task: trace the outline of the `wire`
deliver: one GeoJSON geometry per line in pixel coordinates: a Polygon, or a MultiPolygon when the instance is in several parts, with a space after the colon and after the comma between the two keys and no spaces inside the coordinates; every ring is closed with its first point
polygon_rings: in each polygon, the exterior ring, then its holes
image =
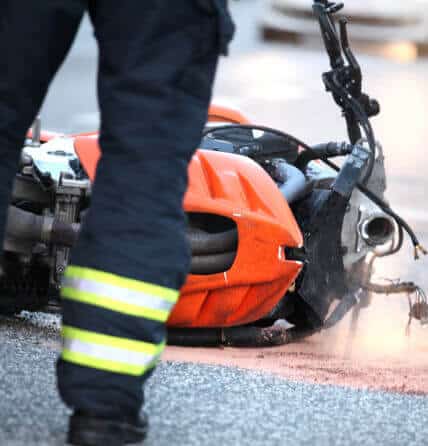
{"type": "Polygon", "coordinates": [[[385,285],[381,284],[369,283],[362,287],[366,289],[371,292],[379,294],[387,294],[385,295],[394,294],[408,293],[410,294],[419,293],[422,289],[412,282],[401,282],[399,283],[394,283],[385,285]]]}

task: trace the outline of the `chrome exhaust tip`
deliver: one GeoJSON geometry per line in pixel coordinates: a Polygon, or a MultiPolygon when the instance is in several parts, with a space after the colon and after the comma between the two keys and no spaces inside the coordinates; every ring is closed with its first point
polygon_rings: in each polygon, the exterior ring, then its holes
{"type": "Polygon", "coordinates": [[[385,215],[373,215],[362,222],[360,226],[360,234],[362,238],[368,245],[372,246],[376,246],[383,245],[393,239],[395,231],[395,224],[392,218],[385,215]]]}

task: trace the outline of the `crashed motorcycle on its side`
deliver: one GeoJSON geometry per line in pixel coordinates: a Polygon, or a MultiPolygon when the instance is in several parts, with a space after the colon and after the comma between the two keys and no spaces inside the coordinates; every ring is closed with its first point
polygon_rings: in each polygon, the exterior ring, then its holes
{"type": "MultiPolygon", "coordinates": [[[[344,5],[323,0],[313,2],[313,11],[319,22],[331,69],[322,75],[323,83],[342,111],[347,125],[350,142],[331,142],[310,146],[283,131],[254,125],[237,111],[216,106],[210,108],[209,119],[201,144],[189,167],[189,184],[184,204],[188,222],[188,237],[192,252],[191,270],[178,302],[168,321],[169,343],[181,345],[211,345],[264,346],[285,344],[334,326],[352,309],[354,324],[361,308],[368,306],[374,294],[405,293],[409,295],[409,321],[416,319],[428,324],[428,307],[424,292],[412,282],[391,283],[384,285],[371,283],[373,264],[377,258],[395,254],[401,249],[405,232],[409,235],[415,248],[415,258],[426,253],[408,224],[394,212],[384,198],[386,184],[383,149],[376,139],[369,119],[381,111],[378,102],[362,92],[362,71],[349,45],[346,20],[339,20],[339,31],[333,17],[344,5]],[[336,157],[342,157],[340,168],[330,160],[336,157]]],[[[91,201],[91,188],[100,154],[97,133],[67,136],[42,132],[37,121],[24,147],[13,190],[4,245],[4,264],[1,279],[0,312],[12,314],[25,310],[53,311],[60,308],[59,288],[70,254],[91,201]]]]}

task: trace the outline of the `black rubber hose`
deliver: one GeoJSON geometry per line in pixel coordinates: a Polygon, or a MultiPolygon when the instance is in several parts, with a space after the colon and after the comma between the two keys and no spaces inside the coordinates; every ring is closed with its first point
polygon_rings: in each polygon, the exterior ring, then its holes
{"type": "Polygon", "coordinates": [[[222,345],[222,329],[208,328],[209,329],[199,328],[193,328],[189,329],[179,328],[168,328],[168,332],[167,341],[169,345],[173,345],[191,347],[214,347],[222,345]]]}
{"type": "Polygon", "coordinates": [[[281,193],[289,204],[291,204],[300,199],[310,192],[311,184],[307,182],[303,173],[296,167],[286,162],[282,162],[277,165],[276,168],[274,180],[279,182],[278,187],[281,193]]]}
{"type": "Polygon", "coordinates": [[[241,347],[269,347],[283,345],[295,342],[318,332],[320,329],[302,329],[294,327],[287,329],[283,327],[274,325],[270,327],[257,327],[251,326],[224,328],[209,328],[205,329],[199,328],[168,328],[168,344],[172,345],[198,347],[213,347],[218,346],[241,347]]]}
{"type": "Polygon", "coordinates": [[[289,330],[279,326],[273,326],[269,327],[242,327],[224,328],[223,333],[224,345],[239,347],[259,347],[284,345],[290,343],[291,341],[289,330]]]}
{"type": "Polygon", "coordinates": [[[234,261],[236,256],[236,252],[235,251],[231,252],[227,252],[218,254],[208,255],[204,255],[194,256],[192,255],[190,272],[191,274],[204,275],[220,273],[224,272],[230,269],[234,261]]]}
{"type": "Polygon", "coordinates": [[[200,229],[190,228],[187,233],[187,237],[191,247],[192,255],[206,255],[219,254],[227,252],[236,251],[238,242],[238,233],[237,229],[231,229],[231,230],[219,233],[209,233],[200,229]]]}
{"type": "Polygon", "coordinates": [[[307,166],[309,162],[325,158],[340,156],[345,156],[351,154],[354,146],[345,142],[340,143],[334,142],[328,142],[330,143],[320,144],[311,147],[311,150],[304,150],[300,152],[295,164],[297,168],[303,171],[307,166]]]}

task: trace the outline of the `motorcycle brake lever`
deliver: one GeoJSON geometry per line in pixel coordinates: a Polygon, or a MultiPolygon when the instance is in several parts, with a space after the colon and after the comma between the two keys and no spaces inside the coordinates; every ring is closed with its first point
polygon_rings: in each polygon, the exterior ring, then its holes
{"type": "Polygon", "coordinates": [[[340,36],[341,46],[346,59],[348,63],[348,68],[350,80],[352,82],[353,96],[358,98],[361,94],[362,90],[362,75],[361,68],[351,48],[350,47],[348,34],[347,30],[347,26],[348,22],[346,18],[342,18],[339,22],[340,30],[340,36]]]}
{"type": "Polygon", "coordinates": [[[340,38],[342,49],[348,64],[345,68],[347,72],[347,82],[350,84],[348,88],[351,95],[361,103],[368,117],[377,115],[380,111],[380,107],[378,102],[362,92],[362,73],[361,68],[350,46],[347,29],[347,25],[348,23],[346,18],[342,18],[339,22],[340,30],[340,38]]]}
{"type": "Polygon", "coordinates": [[[336,28],[330,15],[342,8],[344,4],[336,4],[321,0],[313,2],[313,11],[318,20],[320,26],[321,32],[325,47],[329,56],[331,68],[336,69],[344,67],[344,60],[342,56],[342,50],[336,28]]]}

